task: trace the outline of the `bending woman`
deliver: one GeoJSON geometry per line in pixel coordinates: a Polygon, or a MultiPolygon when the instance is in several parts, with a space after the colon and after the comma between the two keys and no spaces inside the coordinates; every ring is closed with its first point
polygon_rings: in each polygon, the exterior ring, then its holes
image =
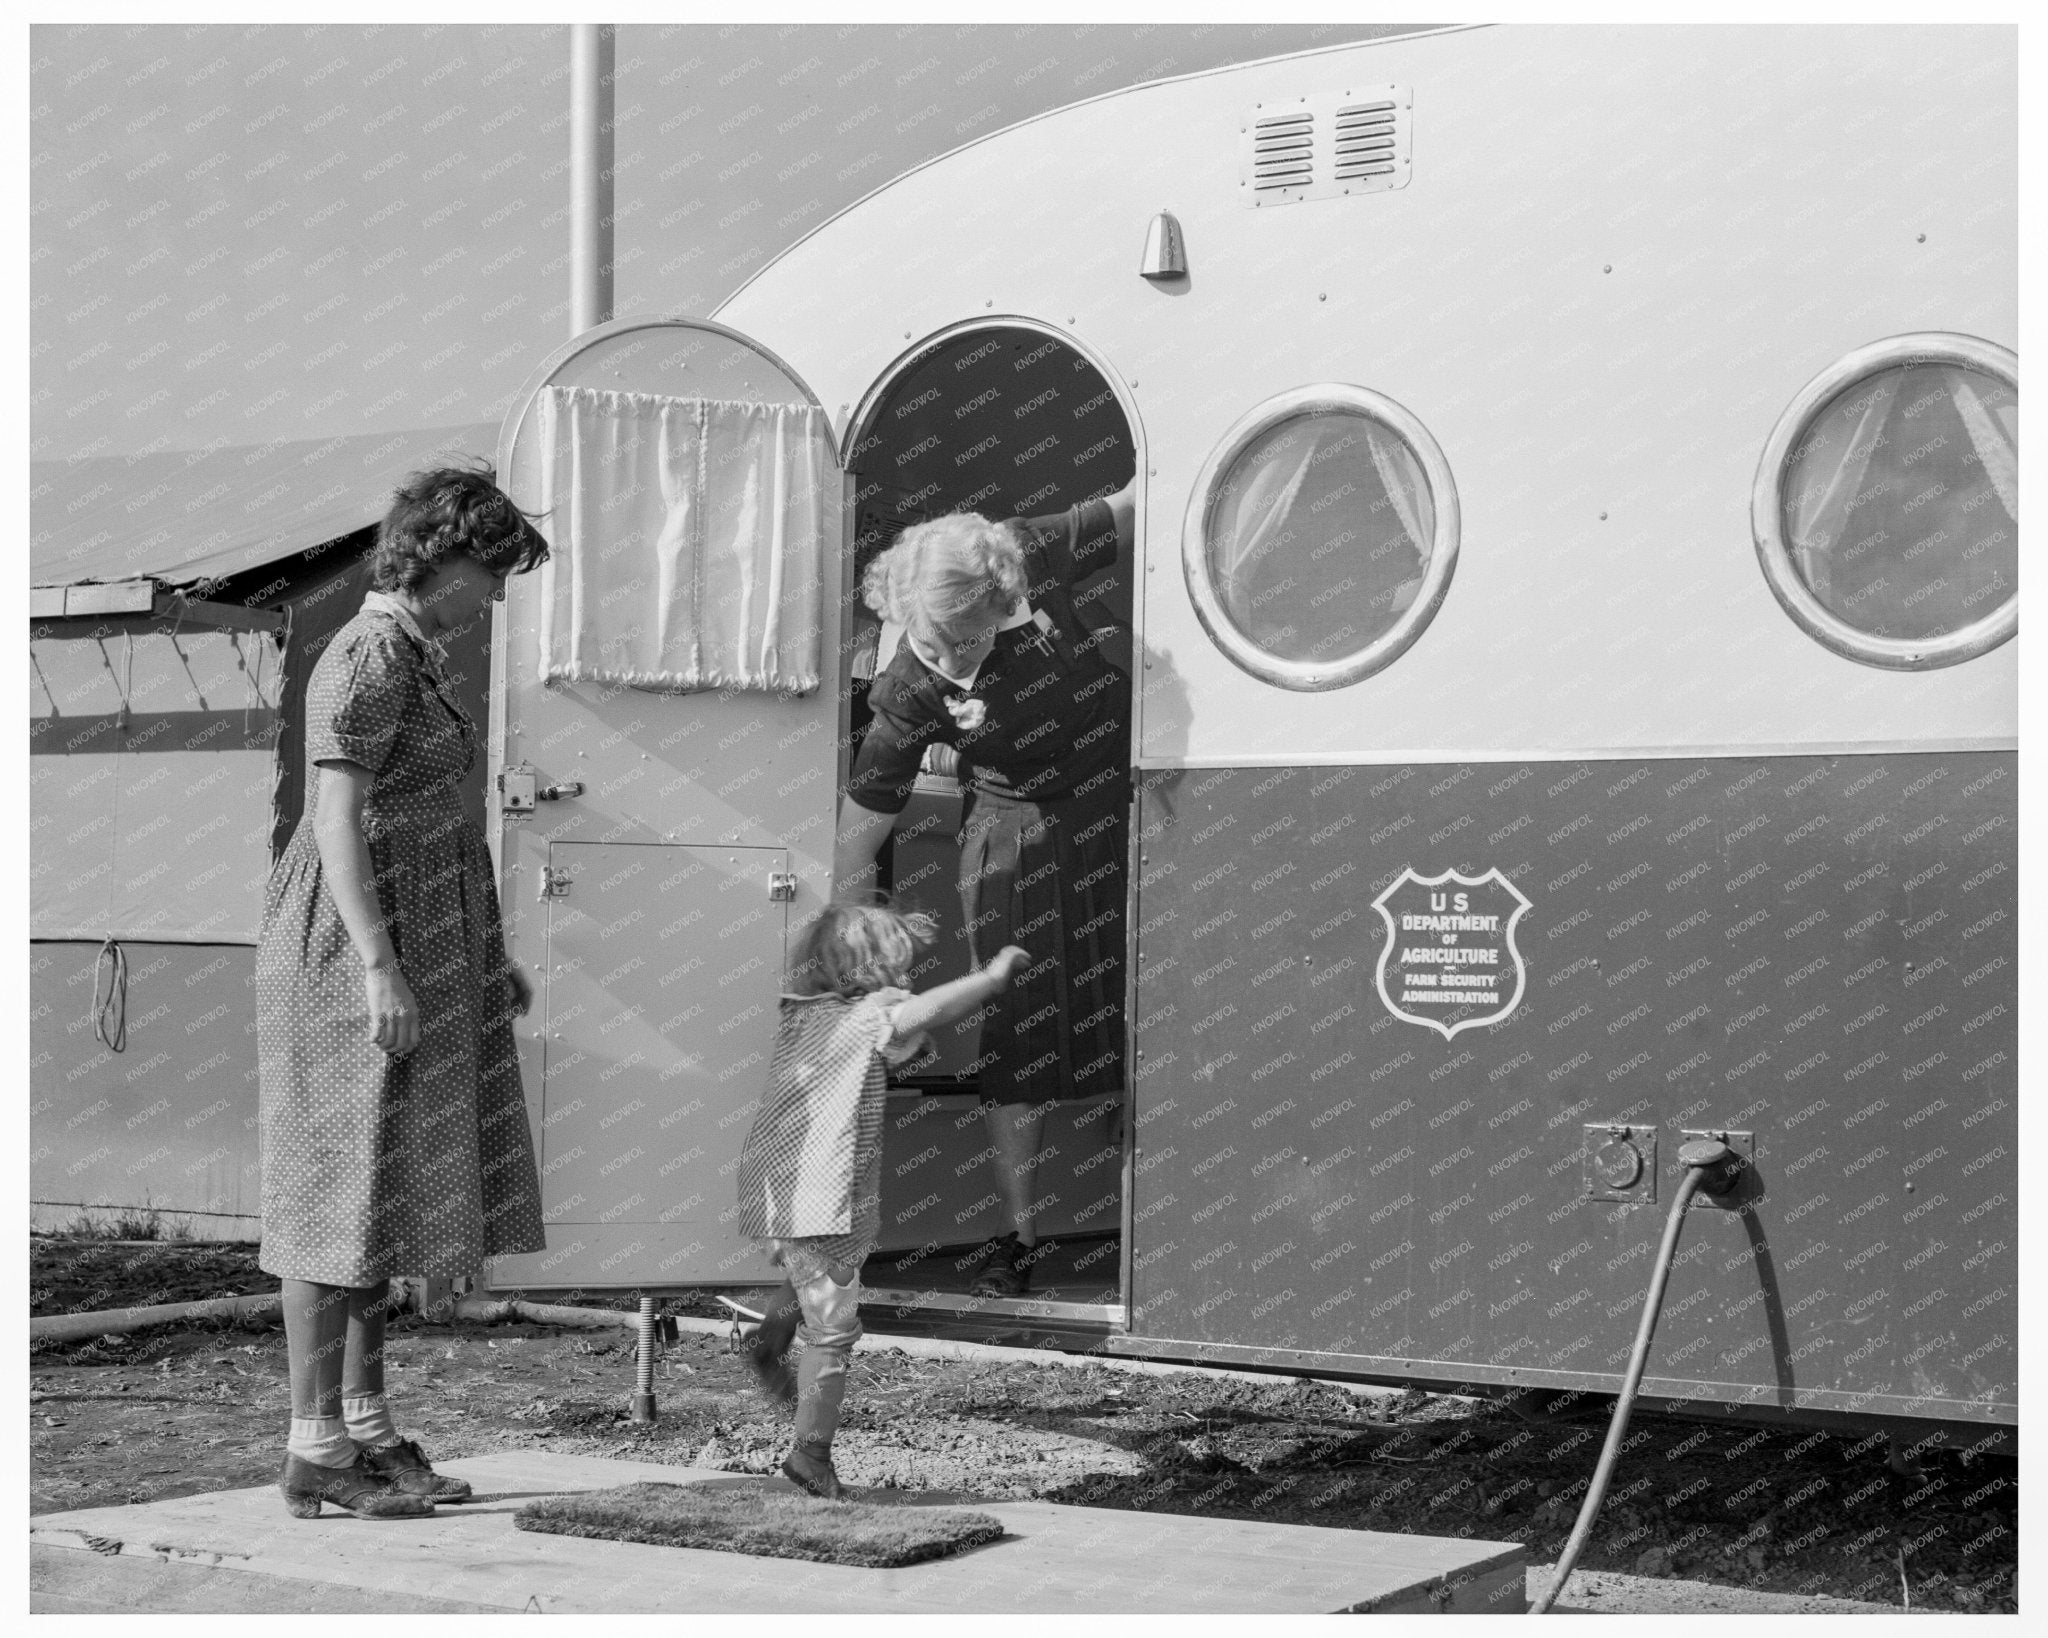
{"type": "Polygon", "coordinates": [[[871,888],[876,855],[905,806],[929,747],[939,771],[957,772],[963,786],[958,877],[970,966],[980,967],[1007,944],[1023,946],[1032,963],[990,1007],[981,1026],[980,1089],[1010,1225],[975,1281],[977,1295],[1012,1296],[1028,1285],[1041,1191],[1034,1185],[1046,1109],[1052,1101],[1123,1092],[1126,834],[1129,804],[1129,677],[1108,662],[1074,610],[1073,588],[1130,563],[1134,481],[1115,495],[1048,517],[1001,523],[963,512],[911,527],[867,569],[864,599],[881,618],[905,627],[905,637],[870,689],[873,720],[854,762],[838,827],[835,881],[842,897],[871,888]]]}
{"type": "Polygon", "coordinates": [[[417,1516],[470,1495],[467,1483],[434,1474],[416,1442],[399,1436],[383,1399],[383,1339],[389,1276],[466,1274],[494,1256],[543,1248],[539,1184],[510,1020],[531,1002],[528,980],[507,961],[484,834],[464,810],[461,784],[477,758],[477,734],[443,673],[435,638],[484,614],[509,577],[545,559],[546,543],[486,474],[448,468],[417,475],[397,495],[371,559],[373,586],[360,613],[334,635],[307,685],[305,758],[316,794],[269,879],[256,965],[263,1225],[260,1267],[281,1278],[293,1408],[281,1488],[294,1516],[316,1517],[325,1501],[366,1516],[417,1516]]]}

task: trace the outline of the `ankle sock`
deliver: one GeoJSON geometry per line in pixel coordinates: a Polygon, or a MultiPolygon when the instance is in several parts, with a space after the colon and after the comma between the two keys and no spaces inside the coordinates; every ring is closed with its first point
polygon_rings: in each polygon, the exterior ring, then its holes
{"type": "Polygon", "coordinates": [[[392,1420],[382,1392],[359,1396],[345,1396],[342,1402],[343,1416],[348,1437],[357,1445],[366,1448],[396,1444],[400,1437],[392,1420]]]}
{"type": "Polygon", "coordinates": [[[289,1453],[316,1465],[335,1468],[347,1467],[355,1463],[357,1452],[356,1442],[348,1435],[343,1417],[294,1418],[291,1422],[287,1449],[289,1453]]]}

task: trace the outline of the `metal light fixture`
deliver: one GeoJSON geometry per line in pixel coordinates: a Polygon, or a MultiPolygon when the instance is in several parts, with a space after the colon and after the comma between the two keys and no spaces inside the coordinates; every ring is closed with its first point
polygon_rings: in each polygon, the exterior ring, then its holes
{"type": "Polygon", "coordinates": [[[1154,216],[1149,223],[1139,271],[1142,277],[1154,280],[1164,280],[1187,276],[1187,269],[1182,230],[1176,218],[1169,212],[1161,211],[1154,216]]]}

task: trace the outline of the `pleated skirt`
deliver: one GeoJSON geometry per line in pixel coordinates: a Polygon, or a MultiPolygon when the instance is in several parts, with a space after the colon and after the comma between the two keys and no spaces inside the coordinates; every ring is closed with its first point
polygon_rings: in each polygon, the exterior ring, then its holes
{"type": "Polygon", "coordinates": [[[971,789],[965,794],[960,835],[959,888],[965,927],[975,965],[984,964],[1008,944],[1022,946],[1032,957],[1031,966],[994,1000],[982,1024],[977,1066],[983,1100],[1001,1104],[1029,1104],[1120,1092],[1125,1084],[1124,996],[1129,786],[1116,780],[1103,792],[1065,801],[1028,802],[971,789]]]}

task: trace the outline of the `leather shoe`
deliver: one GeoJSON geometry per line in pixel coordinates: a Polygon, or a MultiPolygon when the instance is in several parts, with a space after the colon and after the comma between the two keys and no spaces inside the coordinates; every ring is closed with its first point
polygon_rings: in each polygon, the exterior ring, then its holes
{"type": "Polygon", "coordinates": [[[385,1481],[397,1493],[427,1498],[431,1502],[460,1502],[472,1499],[472,1487],[466,1480],[435,1474],[416,1440],[402,1439],[395,1444],[362,1449],[362,1459],[371,1472],[385,1481]]]}
{"type": "Polygon", "coordinates": [[[323,1502],[329,1502],[361,1518],[407,1518],[431,1516],[435,1509],[431,1497],[397,1491],[368,1467],[361,1451],[348,1467],[325,1467],[287,1452],[279,1483],[288,1511],[296,1518],[309,1519],[319,1517],[323,1502]]]}
{"type": "Polygon", "coordinates": [[[971,1295],[982,1298],[1010,1298],[1023,1294],[1029,1285],[1030,1263],[1025,1260],[1029,1254],[1012,1231],[995,1241],[990,1255],[970,1286],[971,1295]]]}

